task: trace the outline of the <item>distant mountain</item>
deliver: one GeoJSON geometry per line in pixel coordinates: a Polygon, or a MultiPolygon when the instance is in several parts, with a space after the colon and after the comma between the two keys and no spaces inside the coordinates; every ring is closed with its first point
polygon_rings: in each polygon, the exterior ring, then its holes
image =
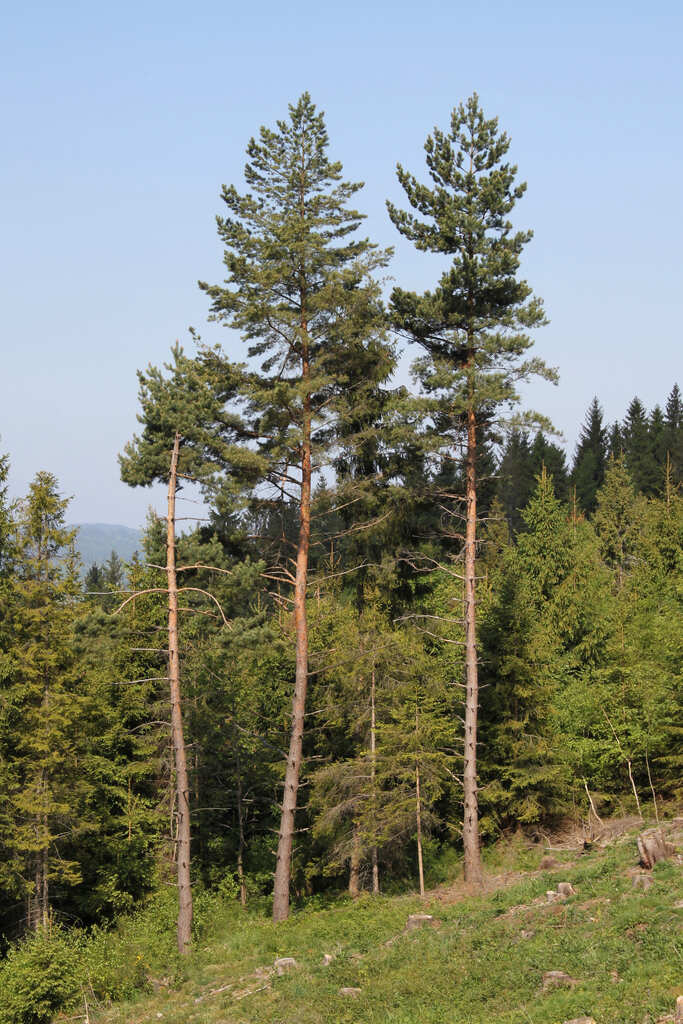
{"type": "Polygon", "coordinates": [[[136,550],[140,550],[142,531],[121,525],[96,523],[85,523],[81,524],[73,524],[78,530],[76,545],[86,570],[94,563],[100,565],[109,559],[113,549],[123,561],[129,561],[136,550]]]}

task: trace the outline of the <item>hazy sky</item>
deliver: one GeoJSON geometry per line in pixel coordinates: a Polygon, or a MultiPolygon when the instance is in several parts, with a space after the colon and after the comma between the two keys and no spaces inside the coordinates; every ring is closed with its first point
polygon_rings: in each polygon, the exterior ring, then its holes
{"type": "Polygon", "coordinates": [[[370,238],[397,247],[391,273],[404,287],[425,288],[435,283],[435,265],[397,236],[385,213],[384,198],[402,200],[393,170],[397,160],[422,177],[424,138],[435,124],[446,127],[451,108],[476,90],[488,116],[498,115],[529,191],[515,214],[517,224],[534,229],[523,272],[546,305],[552,323],[537,334],[536,352],[561,370],[561,384],[535,386],[528,398],[564,431],[570,450],[590,399],[598,393],[608,420],[620,417],[636,392],[648,407],[664,400],[680,370],[682,200],[681,195],[683,80],[681,65],[683,16],[678,2],[561,3],[364,0],[335,5],[307,2],[242,4],[210,2],[27,3],[4,8],[0,38],[0,84],[4,101],[0,201],[3,352],[0,373],[0,448],[12,456],[12,492],[22,493],[37,469],[50,469],[73,499],[69,519],[140,525],[153,494],[121,485],[115,456],[136,428],[137,368],[164,361],[174,339],[187,340],[188,324],[236,354],[240,343],[222,328],[205,326],[208,304],[195,281],[222,281],[222,255],[215,229],[220,183],[241,184],[245,144],[263,123],[271,125],[306,88],[326,115],[333,157],[343,160],[347,177],[368,183],[358,199],[370,238]]]}

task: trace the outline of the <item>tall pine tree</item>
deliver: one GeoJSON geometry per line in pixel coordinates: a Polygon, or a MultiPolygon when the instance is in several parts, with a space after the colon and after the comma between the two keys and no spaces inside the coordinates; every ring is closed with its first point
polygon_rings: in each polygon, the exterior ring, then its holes
{"type": "Polygon", "coordinates": [[[509,216],[527,186],[515,183],[517,168],[505,160],[510,141],[495,119],[486,119],[476,94],[453,110],[448,132],[435,129],[425,142],[427,168],[432,181],[430,188],[398,165],[398,178],[415,213],[405,212],[388,203],[389,214],[397,229],[421,251],[441,253],[451,257],[451,267],[443,274],[434,290],[420,295],[397,288],[392,292],[391,309],[394,326],[425,349],[425,355],[415,363],[415,371],[428,398],[423,408],[433,425],[432,436],[439,446],[465,451],[464,550],[467,698],[465,732],[463,841],[466,879],[478,884],[482,876],[478,825],[477,754],[478,669],[476,628],[477,452],[483,433],[503,410],[518,402],[518,383],[536,375],[556,379],[541,360],[523,358],[532,344],[528,331],[546,323],[541,300],[533,296],[530,286],[519,275],[521,254],[532,232],[514,231],[509,216]]]}
{"type": "MultiPolygon", "coordinates": [[[[241,195],[234,186],[222,188],[228,216],[218,218],[218,230],[225,247],[226,281],[221,285],[200,284],[212,300],[212,318],[240,331],[252,362],[243,372],[240,385],[244,432],[263,460],[262,485],[271,484],[270,502],[280,497],[294,503],[299,526],[293,558],[287,554],[277,571],[283,583],[292,585],[296,648],[296,666],[290,747],[287,760],[275,876],[273,916],[276,921],[287,917],[295,813],[300,774],[308,668],[308,630],[306,609],[312,524],[312,488],[315,477],[331,459],[340,440],[351,447],[354,423],[365,437],[373,428],[363,414],[367,402],[374,403],[378,383],[388,378],[394,363],[392,350],[384,338],[384,316],[374,272],[386,265],[388,254],[355,235],[363,216],[348,204],[362,185],[342,181],[342,165],[328,158],[328,135],[323,118],[305,92],[273,130],[264,127],[248,145],[245,178],[250,191],[241,195]]],[[[204,351],[205,363],[217,377],[236,372],[219,350],[204,351]]],[[[253,495],[260,503],[265,498],[263,487],[253,495]]]]}

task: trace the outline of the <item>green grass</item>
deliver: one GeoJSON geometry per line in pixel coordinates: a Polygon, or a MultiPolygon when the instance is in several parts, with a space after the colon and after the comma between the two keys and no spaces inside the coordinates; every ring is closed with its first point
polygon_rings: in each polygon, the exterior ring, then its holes
{"type": "MultiPolygon", "coordinates": [[[[298,913],[277,927],[258,913],[244,914],[231,904],[224,904],[205,925],[205,933],[174,986],[124,1004],[90,1009],[91,1024],[313,1024],[552,1024],[588,1014],[600,1024],[641,1024],[672,1012],[676,997],[682,990],[680,912],[673,905],[682,898],[679,868],[672,862],[658,865],[653,872],[655,883],[647,893],[635,889],[625,871],[637,863],[635,841],[632,837],[608,849],[578,858],[575,863],[549,873],[534,872],[507,889],[445,905],[438,897],[424,902],[413,896],[371,897],[298,913]],[[294,956],[299,968],[285,976],[262,980],[253,973],[281,956],[294,956]],[[580,982],[571,988],[542,992],[542,974],[548,970],[563,970],[580,982]],[[402,934],[408,914],[418,911],[432,913],[442,925],[402,934]],[[562,904],[545,902],[545,892],[562,880],[571,880],[578,893],[562,904]],[[341,987],[361,988],[358,998],[339,995],[341,987]],[[332,965],[321,966],[323,953],[334,955],[332,965]],[[232,983],[235,987],[213,995],[211,991],[232,983]]],[[[538,852],[521,851],[527,871],[538,852]]]]}

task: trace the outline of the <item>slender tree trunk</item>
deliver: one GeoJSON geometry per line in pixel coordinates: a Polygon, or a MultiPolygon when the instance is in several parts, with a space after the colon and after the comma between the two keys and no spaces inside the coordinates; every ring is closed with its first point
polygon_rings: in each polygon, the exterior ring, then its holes
{"type": "Polygon", "coordinates": [[[355,899],[360,895],[360,866],[361,862],[360,839],[360,834],[358,825],[355,821],[353,825],[352,848],[350,862],[349,881],[348,890],[351,897],[355,899]]]}
{"type": "MultiPolygon", "coordinates": [[[[306,607],[306,599],[311,523],[311,399],[307,390],[304,399],[301,478],[300,525],[297,553],[293,611],[296,635],[296,662],[290,743],[286,769],[274,884],[273,909],[273,921],[285,920],[289,914],[289,894],[295,815],[302,757],[305,704],[308,678],[308,637],[306,607]]],[[[310,374],[307,338],[307,325],[304,318],[301,323],[303,351],[302,374],[306,389],[310,374]]]]}
{"type": "MultiPolygon", "coordinates": [[[[376,776],[376,692],[375,667],[373,663],[371,682],[371,727],[370,731],[371,779],[373,830],[373,835],[376,836],[377,826],[376,776]]],[[[374,842],[371,851],[372,875],[372,893],[379,893],[380,889],[379,882],[378,853],[376,842],[374,842]]]]}
{"type": "Polygon", "coordinates": [[[168,624],[169,674],[171,701],[171,717],[177,811],[177,838],[176,849],[179,908],[177,930],[178,949],[181,954],[189,953],[193,911],[190,877],[190,826],[189,785],[181,706],[178,637],[178,597],[175,561],[175,505],[180,437],[176,432],[171,461],[168,495],[167,534],[168,624]]]}
{"type": "MultiPolygon", "coordinates": [[[[42,927],[47,929],[49,922],[49,894],[48,871],[48,850],[46,844],[41,851],[41,887],[40,910],[40,916],[42,927]]],[[[47,835],[47,816],[45,815],[43,821],[44,831],[47,835]]]]}
{"type": "Polygon", "coordinates": [[[418,868],[419,874],[419,885],[420,895],[424,896],[425,891],[424,882],[422,839],[421,799],[420,788],[420,780],[419,765],[416,765],[416,815],[417,837],[418,868]]]}
{"type": "Polygon", "coordinates": [[[243,908],[246,907],[247,901],[246,884],[244,874],[244,866],[243,861],[245,842],[242,794],[241,763],[238,752],[236,760],[237,776],[237,801],[238,823],[238,855],[237,859],[238,879],[240,890],[240,901],[243,908]]]}
{"type": "Polygon", "coordinates": [[[466,693],[463,784],[464,798],[463,833],[464,855],[464,877],[466,882],[481,885],[482,873],[478,819],[477,769],[478,675],[478,665],[476,635],[476,578],[475,573],[477,506],[476,485],[476,419],[474,410],[471,406],[467,414],[466,503],[465,572],[466,693]]]}

